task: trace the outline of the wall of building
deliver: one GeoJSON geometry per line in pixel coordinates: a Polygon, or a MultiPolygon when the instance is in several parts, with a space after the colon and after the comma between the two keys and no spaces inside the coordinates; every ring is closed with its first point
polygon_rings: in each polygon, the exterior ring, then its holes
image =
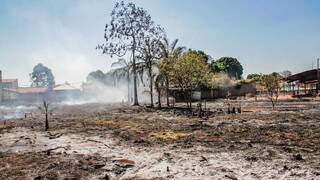
{"type": "Polygon", "coordinates": [[[7,89],[17,89],[18,87],[18,80],[16,79],[6,80],[8,79],[3,79],[2,72],[0,69],[0,102],[9,101],[15,98],[16,97],[14,93],[12,93],[7,89]]]}

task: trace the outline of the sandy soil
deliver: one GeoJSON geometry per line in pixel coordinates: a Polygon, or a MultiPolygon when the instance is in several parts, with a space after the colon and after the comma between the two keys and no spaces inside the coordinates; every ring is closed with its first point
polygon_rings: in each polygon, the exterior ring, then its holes
{"type": "Polygon", "coordinates": [[[182,109],[152,109],[141,107],[131,107],[121,104],[93,104],[62,106],[56,106],[50,119],[50,132],[43,132],[43,115],[35,112],[29,117],[0,123],[0,179],[146,179],[320,179],[320,103],[315,101],[301,102],[293,101],[281,102],[276,110],[272,110],[269,102],[239,101],[227,102],[233,106],[242,106],[243,114],[226,114],[226,102],[220,101],[206,104],[213,113],[206,121],[187,113],[182,109]]]}

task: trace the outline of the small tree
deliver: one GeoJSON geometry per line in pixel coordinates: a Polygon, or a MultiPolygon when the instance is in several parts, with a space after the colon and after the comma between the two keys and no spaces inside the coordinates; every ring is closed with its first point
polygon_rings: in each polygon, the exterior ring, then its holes
{"type": "Polygon", "coordinates": [[[279,74],[277,73],[273,73],[268,75],[263,75],[261,79],[261,83],[264,88],[265,88],[267,93],[267,97],[268,97],[272,104],[272,108],[274,109],[276,104],[278,100],[280,90],[281,86],[280,84],[281,78],[279,74]]]}
{"type": "Polygon", "coordinates": [[[55,84],[54,76],[53,75],[51,69],[50,69],[42,64],[40,64],[42,63],[38,64],[33,68],[33,72],[30,74],[31,82],[32,82],[31,86],[34,87],[46,87],[51,90],[52,89],[54,88],[55,84]]]}
{"type": "Polygon", "coordinates": [[[203,61],[202,57],[196,54],[192,53],[186,53],[175,62],[174,63],[172,68],[169,74],[170,74],[170,79],[173,83],[175,85],[180,88],[183,93],[184,93],[186,102],[187,102],[187,105],[190,109],[192,106],[192,101],[191,97],[192,95],[192,91],[198,87],[206,82],[209,74],[208,65],[203,61]]]}
{"type": "Polygon", "coordinates": [[[43,100],[43,103],[40,107],[39,105],[39,109],[43,112],[41,113],[45,114],[45,131],[48,131],[49,127],[49,114],[52,113],[52,109],[49,108],[50,104],[51,103],[49,103],[45,100],[43,100]]]}

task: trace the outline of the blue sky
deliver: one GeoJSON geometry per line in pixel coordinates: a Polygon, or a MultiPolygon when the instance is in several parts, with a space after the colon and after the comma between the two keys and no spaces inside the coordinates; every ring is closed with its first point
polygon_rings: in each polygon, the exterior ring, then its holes
{"type": "MultiPolygon", "coordinates": [[[[287,70],[294,72],[310,69],[320,55],[320,1],[314,0],[205,0],[198,1],[193,0],[138,0],[134,2],[148,10],[155,22],[161,25],[165,28],[170,39],[179,38],[179,44],[189,48],[203,50],[215,58],[226,56],[236,57],[244,66],[245,75],[252,72],[265,73],[287,70]]],[[[110,20],[109,15],[116,1],[88,0],[0,0],[0,68],[5,78],[19,78],[20,85],[30,85],[28,74],[32,71],[33,66],[41,62],[52,69],[58,83],[69,82],[82,82],[89,72],[97,69],[108,70],[112,62],[116,60],[101,54],[95,50],[95,46],[103,41],[104,25],[110,20]]]]}

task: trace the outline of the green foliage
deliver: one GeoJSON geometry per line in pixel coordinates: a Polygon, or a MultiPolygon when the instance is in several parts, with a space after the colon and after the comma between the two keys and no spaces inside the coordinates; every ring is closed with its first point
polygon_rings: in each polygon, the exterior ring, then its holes
{"type": "Polygon", "coordinates": [[[203,61],[202,57],[196,54],[192,53],[186,53],[180,58],[175,62],[173,64],[172,68],[169,73],[170,79],[173,83],[182,89],[186,90],[189,89],[194,89],[198,87],[201,83],[207,80],[209,72],[208,69],[208,65],[204,62],[203,61]]]}
{"type": "Polygon", "coordinates": [[[51,70],[47,67],[40,63],[33,68],[33,72],[30,74],[31,82],[32,82],[31,86],[34,87],[46,87],[50,89],[53,89],[55,85],[55,82],[54,77],[51,70]]]}
{"type": "Polygon", "coordinates": [[[254,74],[249,74],[247,75],[247,79],[250,80],[257,82],[260,82],[263,75],[262,74],[252,73],[254,74]]]}
{"type": "Polygon", "coordinates": [[[170,84],[169,74],[172,69],[173,63],[182,55],[185,50],[185,47],[179,46],[177,46],[178,42],[178,39],[176,39],[170,43],[169,39],[168,38],[164,38],[161,42],[160,46],[161,48],[162,57],[160,62],[158,66],[159,70],[159,76],[160,74],[163,78],[165,82],[166,96],[166,101],[168,108],[170,104],[169,101],[169,85],[170,84]]]}
{"type": "Polygon", "coordinates": [[[184,93],[188,106],[191,107],[191,100],[192,90],[202,85],[207,83],[209,75],[208,65],[205,63],[200,55],[192,53],[186,53],[183,55],[174,62],[172,62],[171,67],[168,73],[169,75],[170,82],[175,86],[180,88],[184,93]]]}
{"type": "Polygon", "coordinates": [[[204,52],[205,51],[197,50],[189,49],[188,52],[190,54],[198,55],[205,63],[208,63],[209,60],[211,60],[211,57],[204,52]]]}
{"type": "Polygon", "coordinates": [[[241,79],[243,72],[243,68],[241,64],[236,58],[230,57],[223,57],[215,61],[212,61],[210,65],[210,71],[214,73],[223,72],[227,73],[229,76],[230,77],[238,80],[241,79]]]}
{"type": "Polygon", "coordinates": [[[174,62],[182,55],[185,49],[185,47],[183,47],[177,46],[178,40],[179,39],[175,39],[171,44],[167,38],[164,38],[161,44],[162,60],[160,63],[159,67],[160,73],[161,74],[168,80],[169,72],[172,71],[172,70],[174,62]]]}

